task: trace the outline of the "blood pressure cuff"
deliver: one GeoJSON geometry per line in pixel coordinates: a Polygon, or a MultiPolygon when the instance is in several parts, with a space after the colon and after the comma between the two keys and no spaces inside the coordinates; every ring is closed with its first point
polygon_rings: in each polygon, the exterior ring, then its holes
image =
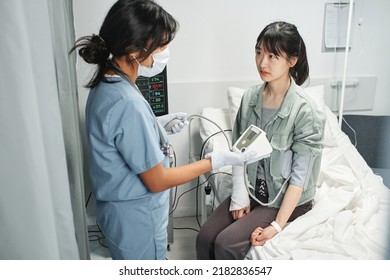
{"type": "Polygon", "coordinates": [[[294,153],[292,159],[291,170],[291,174],[290,185],[298,186],[299,187],[303,187],[303,189],[306,189],[309,182],[310,177],[315,159],[316,158],[312,155],[308,154],[303,156],[296,153],[294,153]]]}

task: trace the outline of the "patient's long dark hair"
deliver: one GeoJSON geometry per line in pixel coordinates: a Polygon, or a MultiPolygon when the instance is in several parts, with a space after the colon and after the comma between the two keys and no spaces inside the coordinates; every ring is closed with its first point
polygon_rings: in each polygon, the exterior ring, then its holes
{"type": "Polygon", "coordinates": [[[72,52],[79,47],[79,55],[88,63],[93,64],[97,64],[98,67],[93,76],[85,87],[92,88],[96,86],[104,76],[109,66],[107,62],[111,54],[114,57],[120,57],[136,51],[140,51],[139,61],[146,59],[155,49],[168,44],[172,41],[178,28],[178,24],[176,20],[158,4],[151,0],[118,0],[111,8],[105,18],[98,35],[85,36],[78,39],[70,52],[72,52]]]}
{"type": "Polygon", "coordinates": [[[260,47],[262,43],[266,51],[279,56],[284,52],[288,58],[297,57],[297,62],[294,66],[290,68],[290,74],[298,85],[302,85],[306,81],[309,76],[309,66],[306,51],[306,46],[295,25],[286,22],[278,21],[279,22],[274,22],[266,26],[257,38],[256,47],[260,47]]]}

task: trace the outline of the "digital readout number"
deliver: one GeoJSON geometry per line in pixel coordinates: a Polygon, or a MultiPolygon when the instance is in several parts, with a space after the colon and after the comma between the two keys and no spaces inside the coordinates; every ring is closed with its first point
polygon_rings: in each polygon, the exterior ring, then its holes
{"type": "Polygon", "coordinates": [[[272,268],[273,267],[213,267],[213,275],[262,275],[270,275],[272,268]]]}

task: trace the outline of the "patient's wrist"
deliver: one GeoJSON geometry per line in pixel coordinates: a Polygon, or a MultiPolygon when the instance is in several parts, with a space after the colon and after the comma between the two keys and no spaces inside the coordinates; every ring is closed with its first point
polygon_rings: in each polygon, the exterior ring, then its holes
{"type": "Polygon", "coordinates": [[[274,220],[271,224],[271,226],[273,226],[277,231],[279,234],[282,230],[282,229],[279,224],[275,221],[274,220]]]}

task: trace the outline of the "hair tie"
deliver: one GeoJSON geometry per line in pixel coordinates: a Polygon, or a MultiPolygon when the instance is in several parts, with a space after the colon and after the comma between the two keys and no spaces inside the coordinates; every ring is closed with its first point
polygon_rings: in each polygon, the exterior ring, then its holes
{"type": "Polygon", "coordinates": [[[98,45],[104,49],[107,49],[107,46],[105,40],[99,35],[93,34],[92,36],[92,40],[94,41],[96,40],[97,45],[98,45]]]}

